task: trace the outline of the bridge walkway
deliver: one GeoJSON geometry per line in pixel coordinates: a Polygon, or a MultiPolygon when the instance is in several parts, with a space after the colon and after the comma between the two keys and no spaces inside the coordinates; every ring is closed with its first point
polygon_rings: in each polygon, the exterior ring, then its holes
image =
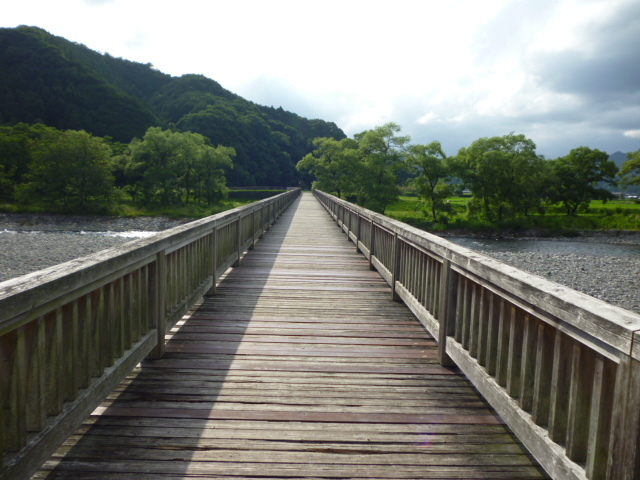
{"type": "Polygon", "coordinates": [[[170,333],[164,359],[143,362],[83,424],[33,478],[38,479],[103,479],[168,480],[190,478],[421,479],[534,479],[547,477],[510,431],[458,370],[443,368],[437,363],[435,341],[404,306],[391,300],[390,288],[340,231],[313,196],[304,193],[284,214],[279,221],[219,284],[215,295],[206,297],[170,333]]]}

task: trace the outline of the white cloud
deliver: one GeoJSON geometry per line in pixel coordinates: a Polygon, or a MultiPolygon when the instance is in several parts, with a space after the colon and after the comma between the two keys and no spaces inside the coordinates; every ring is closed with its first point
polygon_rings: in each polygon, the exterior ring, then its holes
{"type": "Polygon", "coordinates": [[[640,139],[640,130],[628,130],[624,132],[624,136],[627,137],[632,138],[636,138],[640,139]]]}
{"type": "Polygon", "coordinates": [[[636,0],[482,0],[450,0],[443,2],[416,0],[326,0],[322,3],[285,0],[232,2],[183,0],[178,4],[167,0],[22,0],[4,8],[1,26],[34,25],[102,52],[152,65],[171,75],[200,72],[246,98],[261,104],[279,106],[305,116],[333,121],[350,134],[391,121],[401,124],[417,143],[440,139],[450,153],[482,136],[502,135],[514,131],[530,136],[546,156],[559,156],[582,144],[609,150],[637,150],[640,119],[640,57],[637,47],[640,35],[640,11],[636,0]]]}

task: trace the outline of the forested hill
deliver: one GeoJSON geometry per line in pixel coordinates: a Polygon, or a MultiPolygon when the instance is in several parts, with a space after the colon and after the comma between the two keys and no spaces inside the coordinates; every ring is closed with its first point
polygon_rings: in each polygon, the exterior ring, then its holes
{"type": "Polygon", "coordinates": [[[191,131],[207,136],[213,144],[236,148],[235,168],[227,174],[229,185],[296,185],[299,175],[294,166],[300,159],[313,150],[312,139],[316,137],[345,138],[345,134],[334,123],[307,119],[286,111],[258,105],[230,92],[213,80],[200,75],[171,76],[155,70],[152,65],[133,62],[93,51],[84,46],[50,34],[39,28],[22,26],[14,29],[0,28],[0,124],[27,123],[41,123],[61,129],[85,130],[97,136],[109,136],[118,141],[128,143],[133,137],[141,137],[150,126],[172,127],[182,131],[191,131]]]}

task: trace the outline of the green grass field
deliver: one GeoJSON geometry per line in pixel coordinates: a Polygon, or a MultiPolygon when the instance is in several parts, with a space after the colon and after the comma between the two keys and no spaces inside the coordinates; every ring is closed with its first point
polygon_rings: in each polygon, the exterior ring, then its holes
{"type": "Polygon", "coordinates": [[[549,208],[545,215],[538,214],[494,223],[484,220],[468,218],[465,208],[471,197],[452,197],[449,202],[454,206],[456,214],[449,217],[448,223],[436,223],[429,217],[424,215],[420,200],[416,197],[401,196],[398,201],[388,206],[385,213],[390,217],[429,231],[460,231],[473,233],[510,232],[530,232],[539,235],[575,235],[577,231],[597,230],[640,231],[640,205],[630,200],[592,201],[588,209],[574,217],[567,216],[562,205],[558,204],[549,208]]]}

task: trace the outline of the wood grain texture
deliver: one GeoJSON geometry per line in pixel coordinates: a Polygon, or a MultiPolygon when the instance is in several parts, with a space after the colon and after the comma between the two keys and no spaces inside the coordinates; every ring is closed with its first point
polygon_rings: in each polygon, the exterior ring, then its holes
{"type": "MultiPolygon", "coordinates": [[[[391,300],[391,289],[355,249],[313,197],[304,194],[217,286],[215,296],[208,296],[170,331],[163,359],[143,361],[33,478],[38,479],[95,479],[272,478],[457,478],[529,479],[546,478],[537,464],[457,369],[438,365],[436,343],[404,305],[391,300]]],[[[337,217],[349,224],[349,213],[339,212],[337,217]]],[[[360,230],[354,218],[350,230],[360,230]]]]}

